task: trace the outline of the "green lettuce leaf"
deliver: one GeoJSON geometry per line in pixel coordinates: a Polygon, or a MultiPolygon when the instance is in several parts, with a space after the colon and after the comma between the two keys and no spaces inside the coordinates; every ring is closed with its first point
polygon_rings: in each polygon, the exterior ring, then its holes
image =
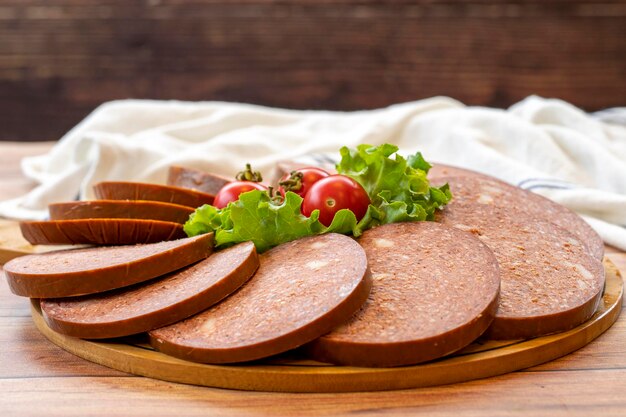
{"type": "Polygon", "coordinates": [[[301,213],[302,198],[293,192],[287,192],[284,201],[279,203],[272,200],[267,192],[255,190],[241,194],[238,200],[221,209],[208,205],[201,206],[191,216],[183,228],[189,237],[214,231],[216,247],[220,248],[247,241],[253,241],[258,251],[262,252],[276,245],[307,236],[333,232],[358,236],[371,227],[387,223],[410,221],[432,220],[436,209],[448,203],[451,197],[447,184],[438,188],[430,186],[426,176],[430,166],[419,152],[406,159],[396,153],[399,148],[386,144],[377,147],[366,145],[359,146],[355,149],[341,148],[341,161],[337,166],[338,172],[351,177],[362,185],[369,195],[371,202],[364,217],[358,222],[353,212],[344,208],[336,213],[330,226],[326,227],[319,220],[319,211],[315,209],[308,218],[301,213]]]}
{"type": "Polygon", "coordinates": [[[371,203],[367,214],[357,225],[353,235],[357,236],[367,229],[382,224],[406,221],[412,221],[433,220],[435,211],[449,202],[452,197],[447,183],[441,187],[431,187],[427,178],[427,173],[431,166],[419,152],[406,159],[397,153],[398,147],[388,144],[377,146],[361,145],[354,149],[344,147],[340,150],[341,160],[337,167],[339,173],[350,177],[360,183],[369,194],[371,203]]]}
{"type": "Polygon", "coordinates": [[[301,214],[302,198],[293,192],[287,192],[284,201],[279,204],[272,201],[267,192],[253,190],[240,195],[239,200],[231,203],[225,208],[220,210],[210,205],[205,205],[199,208],[191,215],[189,220],[183,227],[189,237],[210,232],[215,232],[215,247],[227,247],[240,242],[253,241],[258,251],[262,252],[276,245],[307,236],[331,232],[346,234],[351,233],[357,223],[355,215],[349,210],[341,210],[337,212],[330,227],[325,227],[319,220],[319,210],[312,211],[310,218],[301,214]]]}

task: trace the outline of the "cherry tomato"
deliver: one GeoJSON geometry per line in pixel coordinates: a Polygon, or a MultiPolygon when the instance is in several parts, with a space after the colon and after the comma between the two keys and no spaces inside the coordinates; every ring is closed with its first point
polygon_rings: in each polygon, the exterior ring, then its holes
{"type": "Polygon", "coordinates": [[[267,190],[267,187],[257,182],[245,181],[234,181],[223,186],[216,195],[212,206],[219,208],[224,208],[231,202],[238,200],[240,194],[253,190],[259,190],[263,191],[267,190]]]}
{"type": "MultiPolygon", "coordinates": [[[[297,190],[290,190],[297,194],[304,198],[306,194],[312,185],[321,179],[329,176],[329,173],[319,168],[313,167],[308,167],[306,168],[298,169],[297,172],[301,173],[303,177],[299,180],[301,183],[301,188],[297,190]]],[[[291,174],[286,174],[280,179],[279,183],[282,183],[291,179],[291,174]]],[[[285,187],[281,186],[278,188],[278,192],[284,197],[285,193],[285,187]]]]}
{"type": "Polygon", "coordinates": [[[320,209],[320,222],[326,226],[330,226],[336,212],[342,209],[350,209],[359,221],[366,213],[370,200],[367,193],[360,184],[351,178],[343,175],[332,175],[318,181],[312,185],[304,198],[302,209],[304,215],[309,216],[316,209],[320,209]]]}

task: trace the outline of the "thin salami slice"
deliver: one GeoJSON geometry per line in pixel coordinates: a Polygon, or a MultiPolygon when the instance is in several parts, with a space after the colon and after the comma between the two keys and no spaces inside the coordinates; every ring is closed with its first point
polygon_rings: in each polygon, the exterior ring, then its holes
{"type": "Polygon", "coordinates": [[[98,199],[109,200],[141,200],[158,201],[181,205],[196,208],[206,204],[212,204],[214,199],[214,195],[209,194],[189,189],[163,185],[133,182],[100,182],[94,186],[94,191],[98,199]]]}
{"type": "Polygon", "coordinates": [[[104,218],[111,219],[116,218],[157,220],[184,224],[194,210],[190,207],[173,204],[154,201],[135,201],[113,200],[95,200],[93,201],[80,201],[50,204],[49,211],[51,220],[63,220],[86,219],[104,218]]]}
{"type": "Polygon", "coordinates": [[[447,207],[438,219],[443,223],[473,233],[492,249],[499,262],[502,282],[499,308],[493,323],[486,333],[487,337],[498,339],[510,339],[529,338],[571,329],[589,319],[596,310],[601,298],[605,277],[602,263],[588,253],[587,248],[577,237],[553,223],[543,221],[522,211],[514,211],[485,204],[478,204],[471,200],[458,199],[447,207]]]}
{"type": "Polygon", "coordinates": [[[80,219],[74,220],[30,221],[20,223],[20,227],[23,237],[33,245],[61,245],[70,244],[113,245],[127,245],[143,243],[152,243],[183,238],[186,235],[181,224],[177,223],[153,220],[127,219],[80,219]]]}
{"type": "Polygon", "coordinates": [[[497,308],[500,282],[497,262],[492,252],[471,234],[431,222],[389,224],[366,231],[358,240],[366,252],[373,280],[372,291],[365,305],[346,323],[311,343],[306,350],[316,359],[337,364],[373,367],[386,367],[414,364],[434,359],[454,352],[469,344],[486,330],[493,320],[497,308]]]}
{"type": "Polygon", "coordinates": [[[235,180],[233,179],[214,174],[186,167],[172,166],[169,169],[168,174],[167,185],[183,188],[191,189],[214,195],[216,195],[223,186],[235,180]]]}
{"type": "Polygon", "coordinates": [[[3,268],[12,292],[18,295],[34,298],[55,298],[97,293],[127,286],[160,276],[191,264],[207,257],[212,252],[213,240],[212,233],[195,237],[150,244],[129,246],[117,246],[77,249],[22,256],[6,263],[3,268]]]}
{"type": "Polygon", "coordinates": [[[160,278],[133,286],[96,295],[71,298],[42,300],[41,305],[44,317],[49,326],[56,331],[70,336],[84,338],[107,338],[124,336],[147,331],[173,323],[205,310],[237,289],[253,275],[259,264],[254,244],[249,241],[213,254],[209,258],[160,278]]]}
{"type": "Polygon", "coordinates": [[[601,237],[577,214],[565,207],[535,193],[516,187],[493,178],[480,174],[472,176],[446,177],[436,177],[431,180],[436,184],[448,182],[454,198],[451,203],[442,212],[453,210],[457,204],[473,204],[474,206],[495,207],[502,210],[510,211],[513,218],[516,213],[522,213],[534,218],[553,223],[570,232],[583,242],[595,259],[602,260],[604,252],[604,243],[601,237]]]}
{"type": "Polygon", "coordinates": [[[151,343],[157,349],[167,354],[194,361],[209,363],[224,363],[248,361],[265,357],[289,350],[306,343],[326,333],[349,318],[366,301],[370,288],[366,257],[363,249],[352,239],[344,235],[327,234],[297,240],[276,247],[260,256],[260,266],[254,277],[238,291],[210,309],[181,322],[150,332],[151,343]]]}

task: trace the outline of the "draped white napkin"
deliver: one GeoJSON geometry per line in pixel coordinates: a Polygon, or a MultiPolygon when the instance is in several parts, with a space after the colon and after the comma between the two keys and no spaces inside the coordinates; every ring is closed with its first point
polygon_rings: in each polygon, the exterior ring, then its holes
{"type": "Polygon", "coordinates": [[[49,203],[94,197],[91,188],[94,183],[105,180],[132,180],[163,183],[170,165],[182,165],[231,176],[250,161],[255,169],[269,174],[278,160],[337,159],[337,149],[344,145],[395,143],[407,154],[420,150],[428,160],[474,169],[541,194],[578,212],[601,234],[605,241],[626,251],[626,127],[594,117],[560,100],[550,100],[532,96],[506,110],[466,106],[449,98],[439,97],[391,106],[383,109],[353,112],[295,111],[232,103],[126,100],[105,103],[63,137],[48,154],[24,159],[22,165],[24,174],[41,184],[23,197],[0,203],[0,216],[19,219],[41,219],[46,217],[49,203]]]}

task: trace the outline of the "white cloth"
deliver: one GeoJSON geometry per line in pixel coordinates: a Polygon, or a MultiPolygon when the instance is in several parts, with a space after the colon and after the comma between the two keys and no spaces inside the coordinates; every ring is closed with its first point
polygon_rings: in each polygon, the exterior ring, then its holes
{"type": "Polygon", "coordinates": [[[23,173],[41,184],[25,196],[0,203],[0,216],[21,219],[45,219],[47,204],[54,202],[93,198],[91,188],[94,183],[105,180],[133,180],[164,183],[168,167],[173,164],[187,166],[232,176],[248,161],[257,169],[268,174],[276,162],[309,156],[337,158],[337,149],[343,145],[394,143],[406,154],[420,149],[426,159],[477,170],[539,193],[583,215],[608,243],[626,250],[626,152],[626,127],[603,122],[560,100],[549,100],[532,96],[506,110],[465,106],[453,99],[441,97],[395,105],[383,109],[355,112],[295,111],[232,103],[123,100],[104,104],[62,138],[47,155],[25,158],[22,163],[23,173]]]}

